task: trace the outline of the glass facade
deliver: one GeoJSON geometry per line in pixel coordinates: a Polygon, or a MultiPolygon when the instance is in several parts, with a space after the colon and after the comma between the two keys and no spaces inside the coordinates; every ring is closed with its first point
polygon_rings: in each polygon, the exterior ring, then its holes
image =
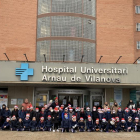
{"type": "Polygon", "coordinates": [[[44,61],[44,53],[46,57],[46,61],[63,61],[63,59],[65,54],[65,61],[72,62],[80,62],[82,57],[82,55],[84,55],[83,60],[83,62],[95,62],[95,49],[96,47],[94,41],[95,43],[96,37],[96,20],[94,20],[95,14],[95,9],[96,3],[95,5],[96,0],[38,0],[38,15],[46,14],[46,15],[40,16],[38,17],[37,38],[38,39],[37,44],[37,51],[36,60],[39,61],[44,61]],[[74,15],[59,15],[59,13],[71,13],[76,14],[74,15]],[[48,13],[56,13],[56,15],[47,15],[47,12],[48,13]],[[55,36],[55,40],[51,39],[55,36]],[[64,37],[66,37],[71,37],[68,39],[64,37]],[[84,39],[82,42],[82,38],[84,39]],[[44,41],[40,41],[40,39],[42,40],[44,41]],[[59,39],[56,38],[59,37],[59,39]]]}

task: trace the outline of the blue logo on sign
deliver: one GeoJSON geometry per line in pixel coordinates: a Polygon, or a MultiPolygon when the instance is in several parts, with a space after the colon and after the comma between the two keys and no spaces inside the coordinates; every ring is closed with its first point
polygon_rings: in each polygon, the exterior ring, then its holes
{"type": "Polygon", "coordinates": [[[29,68],[29,64],[27,63],[21,63],[21,68],[16,68],[16,76],[21,76],[20,79],[22,81],[28,81],[28,76],[33,76],[34,70],[31,68],[29,68]]]}

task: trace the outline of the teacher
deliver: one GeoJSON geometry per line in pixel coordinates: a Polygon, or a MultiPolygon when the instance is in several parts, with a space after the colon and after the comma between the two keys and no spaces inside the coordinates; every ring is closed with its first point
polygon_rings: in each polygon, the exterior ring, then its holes
{"type": "Polygon", "coordinates": [[[28,106],[30,108],[32,106],[31,101],[29,104],[27,97],[22,105],[24,107],[24,111],[25,109],[26,111],[28,106]]]}

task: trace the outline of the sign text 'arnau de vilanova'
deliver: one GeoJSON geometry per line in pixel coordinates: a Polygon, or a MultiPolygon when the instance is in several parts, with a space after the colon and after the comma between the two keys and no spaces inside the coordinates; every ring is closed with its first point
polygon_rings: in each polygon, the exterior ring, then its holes
{"type": "Polygon", "coordinates": [[[70,67],[66,66],[60,67],[54,67],[42,66],[42,73],[44,73],[42,80],[42,81],[51,82],[67,82],[68,78],[70,78],[70,81],[73,82],[82,82],[83,78],[84,80],[85,81],[91,83],[121,83],[120,75],[127,75],[128,73],[128,68],[117,68],[113,67],[109,68],[102,68],[86,67],[82,67],[81,65],[80,69],[77,69],[77,67],[70,67]],[[69,75],[71,76],[68,76],[69,75]]]}

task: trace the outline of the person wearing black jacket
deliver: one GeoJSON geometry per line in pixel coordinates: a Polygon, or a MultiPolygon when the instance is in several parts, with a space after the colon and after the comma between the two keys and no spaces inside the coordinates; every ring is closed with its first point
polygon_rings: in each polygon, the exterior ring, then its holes
{"type": "Polygon", "coordinates": [[[16,104],[14,107],[14,109],[11,114],[11,116],[15,116],[18,120],[18,110],[19,112],[18,107],[16,104]]]}
{"type": "Polygon", "coordinates": [[[84,108],[81,108],[80,115],[80,119],[81,117],[85,120],[86,119],[86,115],[84,111],[84,108]]]}
{"type": "Polygon", "coordinates": [[[93,130],[93,123],[90,115],[88,115],[88,119],[86,123],[87,130],[88,132],[92,132],[93,130]]]}
{"type": "Polygon", "coordinates": [[[51,117],[52,116],[48,115],[48,118],[45,123],[45,131],[51,131],[52,129],[53,124],[52,123],[51,117]]]}
{"type": "Polygon", "coordinates": [[[78,124],[76,118],[75,114],[74,116],[73,114],[71,122],[71,127],[70,125],[72,133],[75,133],[77,128],[78,128],[78,124]]]}
{"type": "Polygon", "coordinates": [[[79,132],[84,132],[85,130],[85,123],[83,117],[82,118],[81,116],[80,121],[78,124],[79,128],[79,132]]]}
{"type": "Polygon", "coordinates": [[[22,131],[23,129],[23,123],[21,118],[20,117],[17,123],[17,131],[22,131]]]}
{"type": "Polygon", "coordinates": [[[59,112],[58,108],[55,107],[54,112],[52,114],[52,119],[53,127],[53,131],[54,133],[56,128],[58,132],[59,130],[58,131],[59,119],[59,112]]]}
{"type": "Polygon", "coordinates": [[[96,107],[94,105],[92,113],[92,117],[93,123],[95,122],[98,117],[98,113],[96,107]]]}
{"type": "Polygon", "coordinates": [[[39,123],[40,119],[40,115],[41,117],[39,110],[39,108],[36,108],[36,112],[35,112],[33,117],[37,117],[36,118],[37,123],[39,123]]]}
{"type": "Polygon", "coordinates": [[[17,120],[15,114],[12,118],[11,123],[11,131],[16,131],[17,129],[17,120]]]}
{"type": "Polygon", "coordinates": [[[136,117],[134,122],[133,125],[133,130],[136,132],[140,132],[140,124],[139,119],[140,118],[136,117]]]}
{"type": "Polygon", "coordinates": [[[33,110],[33,106],[31,106],[30,109],[30,120],[32,120],[35,115],[35,111],[33,110]]]}
{"type": "Polygon", "coordinates": [[[108,121],[107,123],[106,118],[103,118],[101,123],[100,126],[101,132],[107,132],[108,130],[108,121]]]}
{"type": "Polygon", "coordinates": [[[32,120],[29,125],[30,127],[31,132],[33,132],[37,130],[37,122],[35,117],[33,117],[32,120]]]}
{"type": "Polygon", "coordinates": [[[98,117],[94,123],[93,128],[93,129],[95,132],[99,132],[100,130],[100,123],[98,117]]]}

